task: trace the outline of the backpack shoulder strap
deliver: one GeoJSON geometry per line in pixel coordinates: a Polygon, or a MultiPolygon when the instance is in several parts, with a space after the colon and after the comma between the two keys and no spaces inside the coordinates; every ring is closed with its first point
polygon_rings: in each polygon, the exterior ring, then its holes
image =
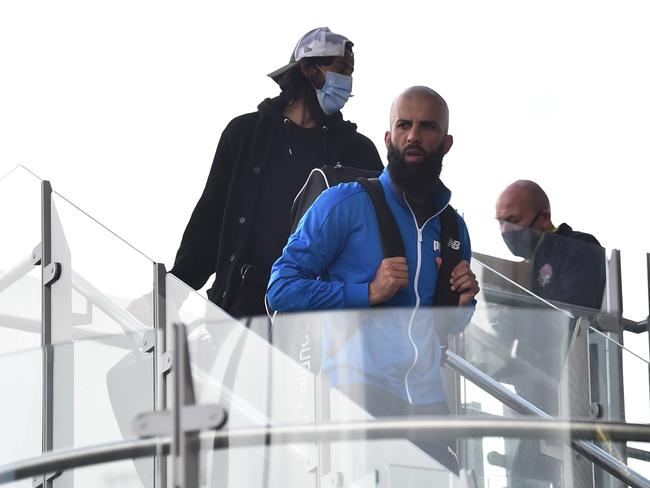
{"type": "MultiPolygon", "coordinates": [[[[450,285],[451,273],[456,266],[461,260],[461,247],[457,213],[449,204],[442,212],[440,216],[441,232],[441,255],[442,263],[440,268],[438,274],[434,299],[434,306],[458,306],[460,295],[457,291],[452,291],[450,285]]],[[[441,348],[440,364],[444,364],[446,350],[448,349],[448,331],[451,325],[443,319],[436,322],[436,329],[439,336],[441,348]]]]}
{"type": "Polygon", "coordinates": [[[376,214],[385,258],[405,256],[404,243],[397,223],[393,214],[388,205],[380,180],[377,178],[358,178],[356,181],[360,183],[369,195],[373,204],[376,214]]]}
{"type": "Polygon", "coordinates": [[[451,274],[453,270],[461,261],[461,245],[459,237],[459,230],[457,213],[449,204],[442,212],[440,216],[441,230],[441,256],[442,262],[441,267],[438,271],[438,276],[434,298],[434,305],[441,306],[458,306],[460,294],[451,290],[450,285],[451,274]]]}
{"type": "Polygon", "coordinates": [[[323,168],[315,168],[310,173],[304,184],[295,197],[291,207],[290,217],[291,227],[290,234],[294,233],[301,218],[321,193],[331,186],[327,176],[323,168]]]}
{"type": "MultiPolygon", "coordinates": [[[[380,180],[377,178],[370,178],[360,177],[355,180],[361,184],[370,197],[375,211],[379,227],[381,243],[385,258],[405,256],[404,244],[402,236],[395,218],[388,205],[380,180]]],[[[357,331],[359,324],[349,325],[343,337],[327,351],[330,357],[337,353],[343,343],[357,331]]]]}

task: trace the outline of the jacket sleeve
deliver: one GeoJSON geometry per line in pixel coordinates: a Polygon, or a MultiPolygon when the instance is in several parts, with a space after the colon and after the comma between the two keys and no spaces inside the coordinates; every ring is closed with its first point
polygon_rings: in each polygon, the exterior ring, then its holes
{"type": "Polygon", "coordinates": [[[177,252],[173,268],[170,272],[196,290],[201,288],[215,270],[226,197],[231,178],[235,152],[232,142],[231,131],[232,121],[221,136],[204,190],[194,209],[183,235],[181,243],[177,252]]]}
{"type": "Polygon", "coordinates": [[[568,304],[591,308],[597,310],[601,309],[605,282],[605,265],[606,261],[605,250],[598,245],[582,241],[572,242],[571,238],[566,238],[564,245],[566,267],[561,267],[562,275],[555,278],[561,280],[561,289],[555,298],[560,301],[568,304]]]}
{"type": "Polygon", "coordinates": [[[321,279],[344,248],[351,223],[347,217],[345,200],[336,201],[337,187],[323,193],[314,203],[302,218],[295,232],[291,235],[282,255],[273,265],[267,295],[270,307],[280,312],[326,309],[357,308],[368,307],[368,283],[344,283],[321,279]]]}

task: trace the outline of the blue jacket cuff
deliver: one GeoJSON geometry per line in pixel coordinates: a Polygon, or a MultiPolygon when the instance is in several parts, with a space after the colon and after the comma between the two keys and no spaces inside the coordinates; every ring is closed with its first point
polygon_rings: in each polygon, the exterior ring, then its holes
{"type": "Polygon", "coordinates": [[[368,283],[361,283],[357,284],[344,284],[343,293],[344,291],[344,308],[364,308],[369,307],[369,296],[368,283]]]}

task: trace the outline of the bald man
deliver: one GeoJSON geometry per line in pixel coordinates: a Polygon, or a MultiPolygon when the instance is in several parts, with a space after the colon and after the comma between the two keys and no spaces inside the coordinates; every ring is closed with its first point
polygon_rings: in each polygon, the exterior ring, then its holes
{"type": "MultiPolygon", "coordinates": [[[[555,302],[561,306],[565,304],[597,309],[601,308],[605,279],[605,253],[597,240],[591,235],[574,231],[565,222],[556,228],[551,219],[551,205],[545,192],[537,183],[527,180],[518,180],[507,186],[496,200],[496,217],[500,222],[502,237],[512,253],[529,261],[531,266],[528,288],[538,296],[555,302]]],[[[533,320],[512,323],[514,336],[517,340],[517,359],[525,362],[548,378],[559,381],[565,358],[565,349],[570,331],[541,326],[533,320]]],[[[512,463],[512,487],[527,487],[534,483],[557,486],[562,485],[562,473],[559,461],[541,453],[539,441],[521,440],[512,463]]],[[[514,385],[517,393],[550,415],[558,415],[558,388],[552,383],[540,380],[513,361],[513,367],[508,381],[514,385]]],[[[510,317],[504,316],[500,325],[506,325],[510,317]]]]}
{"type": "MultiPolygon", "coordinates": [[[[304,216],[272,270],[267,297],[272,308],[281,312],[326,309],[355,309],[383,305],[383,314],[366,314],[362,326],[350,322],[351,331],[345,332],[345,318],[339,314],[335,323],[324,329],[323,370],[333,384],[375,416],[444,414],[448,412],[440,370],[440,339],[434,326],[436,315],[430,313],[435,297],[441,259],[441,245],[460,246],[461,261],[453,269],[447,286],[458,294],[452,333],[463,329],[471,316],[479,286],[469,264],[471,253],[469,237],[464,221],[449,205],[451,193],[440,180],[443,158],[453,145],[453,137],[448,133],[449,113],[445,100],[429,87],[410,87],[394,100],[390,114],[390,130],[385,133],[388,165],[379,178],[389,208],[396,220],[403,240],[406,256],[384,258],[376,214],[370,198],[359,182],[341,184],[321,194],[304,216]],[[457,223],[459,240],[441,244],[441,212],[453,211],[452,223],[457,223]],[[406,307],[406,313],[390,312],[384,307],[406,307]]],[[[457,461],[448,442],[433,440],[418,445],[456,473],[457,461]]]]}
{"type": "Polygon", "coordinates": [[[496,203],[496,217],[500,222],[501,233],[506,244],[513,254],[531,261],[532,269],[530,280],[530,290],[545,299],[600,310],[605,282],[605,254],[597,239],[592,235],[575,231],[565,222],[556,228],[551,219],[551,205],[545,192],[537,183],[527,180],[518,180],[507,186],[499,196],[496,203]]]}

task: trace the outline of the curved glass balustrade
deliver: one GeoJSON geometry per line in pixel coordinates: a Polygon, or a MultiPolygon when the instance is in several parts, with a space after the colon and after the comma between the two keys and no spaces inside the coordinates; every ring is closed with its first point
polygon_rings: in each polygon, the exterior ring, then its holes
{"type": "MultiPolygon", "coordinates": [[[[466,215],[475,253],[472,266],[481,286],[475,309],[442,308],[349,310],[290,314],[235,320],[170,274],[164,276],[151,260],[56,193],[51,194],[51,233],[47,238],[52,260],[61,266],[59,278],[44,285],[31,251],[41,243],[41,181],[22,168],[0,180],[0,225],[17,238],[1,245],[0,265],[0,472],[7,474],[16,463],[41,456],[44,435],[48,433],[54,453],[74,449],[77,454],[114,442],[142,442],[168,453],[177,399],[174,381],[183,369],[173,340],[176,324],[185,323],[189,356],[188,373],[179,377],[187,413],[178,417],[179,425],[195,425],[181,437],[187,441],[183,466],[198,486],[428,486],[442,483],[462,487],[577,486],[615,487],[621,483],[597,463],[608,463],[649,476],[648,443],[611,440],[605,435],[583,444],[573,442],[569,423],[556,432],[512,427],[505,421],[551,417],[577,422],[593,420],[649,424],[648,361],[623,347],[620,314],[609,286],[613,279],[603,250],[594,246],[576,251],[562,235],[545,235],[528,261],[511,255],[496,220],[466,215]],[[228,412],[226,424],[210,434],[208,414],[214,404],[228,412]],[[589,303],[555,294],[561,286],[594,299],[589,303]],[[473,419],[498,422],[503,431],[462,424],[473,419]],[[50,340],[40,347],[43,318],[50,324],[50,340]],[[589,262],[576,285],[573,263],[589,262]],[[40,300],[45,286],[51,295],[50,306],[40,300]],[[441,351],[441,337],[448,339],[448,352],[441,351]]],[[[164,486],[174,478],[173,462],[143,450],[144,457],[65,470],[53,480],[53,486],[164,486]]],[[[646,486],[630,471],[633,486],[646,486]]],[[[32,486],[27,478],[10,485],[32,486]]]]}
{"type": "MultiPolygon", "coordinates": [[[[202,434],[196,459],[198,478],[209,485],[240,486],[317,486],[317,479],[335,480],[342,486],[407,486],[444,482],[457,486],[547,486],[561,477],[563,486],[578,486],[578,476],[594,476],[592,464],[575,455],[568,446],[572,436],[556,434],[553,441],[528,438],[532,433],[522,431],[524,442],[512,434],[488,437],[447,431],[443,436],[411,426],[399,434],[361,435],[349,440],[315,441],[301,441],[289,442],[280,434],[287,425],[333,425],[369,421],[379,426],[385,421],[429,419],[409,407],[392,415],[371,415],[376,408],[376,391],[367,387],[347,389],[341,378],[352,378],[360,386],[358,372],[335,376],[330,360],[339,353],[361,358],[354,367],[371,369],[374,351],[363,349],[364,339],[396,329],[407,341],[409,326],[416,338],[426,328],[442,324],[462,326],[467,317],[464,311],[424,309],[414,314],[412,310],[345,311],[277,316],[266,337],[261,336],[263,318],[256,318],[256,333],[203,300],[169,274],[167,278],[168,319],[188,318],[188,345],[195,402],[200,405],[218,404],[228,412],[228,421],[220,432],[229,432],[225,446],[222,435],[202,434]],[[426,444],[440,440],[453,447],[458,458],[459,476],[451,475],[444,460],[426,444]],[[241,437],[242,432],[256,428],[269,430],[241,437]],[[334,337],[338,349],[332,353],[328,334],[334,337]],[[274,441],[273,428],[278,430],[278,443],[274,441]],[[542,465],[545,469],[519,469],[542,465]],[[220,449],[212,450],[216,438],[220,449]]],[[[73,406],[74,444],[57,448],[90,446],[135,437],[132,429],[137,415],[153,411],[153,353],[143,351],[144,337],[138,333],[52,346],[57,356],[74,354],[73,388],[64,389],[62,401],[73,406]]],[[[131,480],[135,486],[151,486],[153,471],[151,460],[119,463],[123,472],[108,464],[70,471],[73,481],[101,485],[115,479],[131,480]]],[[[460,400],[447,417],[451,423],[460,416],[515,417],[516,404],[506,409],[501,401],[488,394],[479,406],[453,377],[461,371],[456,368],[444,388],[450,400],[456,395],[460,400]]],[[[38,417],[38,394],[34,394],[34,408],[21,410],[24,420],[15,424],[15,436],[24,433],[24,425],[38,417]]],[[[38,432],[33,434],[32,449],[2,459],[3,464],[39,454],[38,432]]],[[[34,350],[2,357],[8,371],[20,366],[19,354],[39,355],[34,350]]],[[[483,392],[490,375],[468,378],[483,392]]],[[[486,366],[468,354],[469,364],[479,371],[486,366]]],[[[418,394],[418,374],[412,376],[413,395],[418,394]]],[[[464,337],[475,324],[471,321],[461,333],[464,337]]],[[[39,365],[31,375],[38,386],[39,365]]],[[[339,363],[338,369],[351,369],[349,364],[339,363]]],[[[15,417],[16,411],[9,411],[2,418],[15,417]]],[[[392,389],[390,374],[384,389],[392,389]]],[[[381,386],[376,373],[372,381],[381,386]]],[[[421,343],[420,358],[426,356],[421,343]]]]}
{"type": "MultiPolygon", "coordinates": [[[[559,418],[592,419],[589,378],[590,336],[601,333],[591,328],[588,320],[573,318],[563,311],[543,303],[533,309],[480,300],[466,328],[467,314],[456,309],[386,310],[342,311],[277,315],[272,324],[266,316],[239,321],[229,318],[214,306],[202,300],[174,277],[168,274],[167,291],[174,304],[168,317],[189,319],[188,333],[197,401],[223,405],[230,414],[226,430],[290,424],[323,424],[381,419],[386,416],[370,414],[384,398],[376,395],[375,385],[398,392],[392,377],[383,386],[376,376],[377,355],[389,355],[396,345],[389,329],[400,331],[402,341],[409,341],[409,327],[417,334],[442,324],[463,329],[452,339],[452,349],[472,366],[534,406],[559,418]],[[346,361],[333,368],[331,360],[337,355],[347,355],[346,361]],[[368,345],[391,344],[389,348],[363,349],[368,345]],[[507,327],[517,331],[515,346],[507,327]],[[360,378],[374,384],[370,387],[359,386],[360,378]],[[371,372],[363,378],[358,373],[365,368],[371,372]],[[381,337],[377,343],[367,340],[374,335],[381,337]]],[[[373,449],[355,442],[339,444],[299,443],[289,446],[273,446],[272,437],[260,436],[259,443],[268,447],[240,447],[200,458],[201,465],[221,483],[254,484],[291,479],[303,487],[324,473],[343,473],[359,482],[366,474],[365,483],[377,476],[372,466],[383,466],[385,476],[402,476],[423,480],[430,476],[429,469],[440,470],[440,463],[426,455],[426,445],[402,441],[375,442],[373,449]],[[300,467],[290,474],[288,464],[300,467]]],[[[561,442],[541,443],[537,440],[521,440],[510,438],[453,439],[462,469],[469,469],[482,486],[546,486],[562,477],[566,469],[576,481],[563,481],[570,487],[587,474],[594,476],[593,466],[561,442]]],[[[478,385],[445,366],[441,370],[451,415],[519,418],[523,411],[503,402],[478,385]]],[[[622,446],[605,442],[600,445],[624,463],[628,458],[620,455],[622,446]]],[[[606,348],[626,357],[629,353],[605,336],[606,348]]],[[[400,418],[418,418],[408,407],[391,415],[400,418]]],[[[421,357],[423,349],[432,348],[432,342],[419,344],[421,357]]],[[[646,462],[638,461],[640,471],[647,470],[646,462]]]]}

